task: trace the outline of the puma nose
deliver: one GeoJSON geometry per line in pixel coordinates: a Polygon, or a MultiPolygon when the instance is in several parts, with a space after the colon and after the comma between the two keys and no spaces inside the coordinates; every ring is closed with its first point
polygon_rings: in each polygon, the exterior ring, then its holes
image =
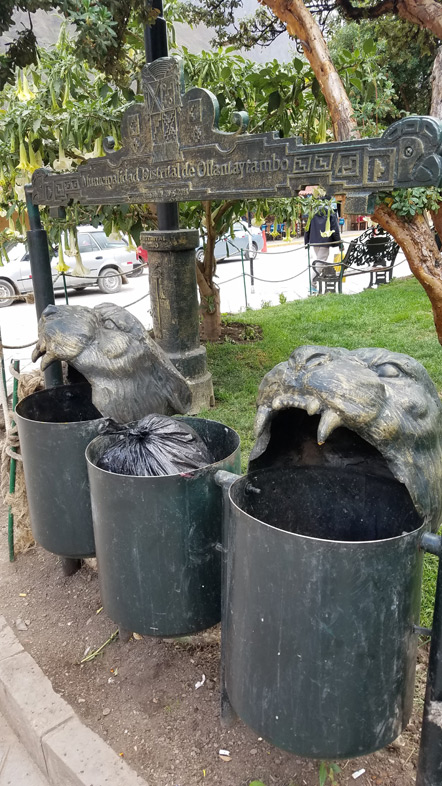
{"type": "Polygon", "coordinates": [[[42,314],[42,316],[47,316],[58,313],[57,312],[57,308],[58,307],[53,304],[49,304],[44,310],[42,314]]]}

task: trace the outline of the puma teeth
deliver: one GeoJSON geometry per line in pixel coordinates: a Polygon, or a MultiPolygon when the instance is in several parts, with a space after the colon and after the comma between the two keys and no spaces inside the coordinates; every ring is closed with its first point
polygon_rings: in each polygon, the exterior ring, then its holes
{"type": "Polygon", "coordinates": [[[321,417],[317,433],[317,439],[318,445],[324,444],[327,439],[335,429],[343,425],[341,418],[339,415],[331,410],[326,410],[321,417]]]}

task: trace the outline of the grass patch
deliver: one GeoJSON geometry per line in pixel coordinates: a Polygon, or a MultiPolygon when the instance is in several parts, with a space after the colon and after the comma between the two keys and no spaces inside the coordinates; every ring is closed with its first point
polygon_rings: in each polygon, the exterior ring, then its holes
{"type": "MultiPolygon", "coordinates": [[[[282,305],[225,317],[229,321],[258,324],[263,329],[263,341],[247,344],[207,344],[208,360],[214,383],[216,407],[200,415],[218,420],[235,429],[241,437],[243,470],[246,470],[248,456],[253,443],[253,424],[258,386],[264,375],[278,362],[285,361],[297,346],[308,344],[344,347],[348,349],[375,346],[410,355],[422,363],[434,381],[438,390],[442,391],[442,349],[436,336],[430,303],[423,289],[414,278],[393,281],[386,286],[351,296],[335,294],[286,303],[282,305]]],[[[434,588],[437,566],[436,561],[429,559],[425,564],[422,611],[422,624],[431,628],[434,588]]]]}

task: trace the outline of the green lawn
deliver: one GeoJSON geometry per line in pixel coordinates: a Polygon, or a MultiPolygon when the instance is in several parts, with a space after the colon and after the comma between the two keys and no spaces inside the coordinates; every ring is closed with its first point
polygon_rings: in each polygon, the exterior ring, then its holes
{"type": "MultiPolygon", "coordinates": [[[[253,441],[253,424],[257,390],[262,377],[277,363],[287,359],[294,348],[304,344],[318,344],[351,348],[376,346],[411,355],[424,365],[441,393],[442,389],[442,348],[437,339],[429,301],[423,289],[414,278],[394,281],[376,290],[367,290],[357,295],[327,295],[254,311],[250,310],[239,315],[230,315],[225,319],[260,325],[263,330],[263,340],[248,344],[207,344],[208,359],[214,382],[216,407],[201,415],[224,422],[239,432],[241,439],[244,471],[253,441]]],[[[432,595],[437,567],[435,560],[428,559],[425,573],[422,624],[431,626],[432,595]]]]}

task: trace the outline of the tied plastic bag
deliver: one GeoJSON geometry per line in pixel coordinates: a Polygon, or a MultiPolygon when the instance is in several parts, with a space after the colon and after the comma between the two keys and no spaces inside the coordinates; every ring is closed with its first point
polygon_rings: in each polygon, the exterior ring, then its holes
{"type": "Polygon", "coordinates": [[[149,414],[134,424],[122,425],[110,419],[106,419],[99,429],[100,434],[118,436],[116,442],[107,448],[97,463],[98,467],[107,471],[124,475],[147,476],[172,475],[188,472],[213,463],[213,459],[206,445],[194,429],[179,420],[158,414],[149,414]]]}

